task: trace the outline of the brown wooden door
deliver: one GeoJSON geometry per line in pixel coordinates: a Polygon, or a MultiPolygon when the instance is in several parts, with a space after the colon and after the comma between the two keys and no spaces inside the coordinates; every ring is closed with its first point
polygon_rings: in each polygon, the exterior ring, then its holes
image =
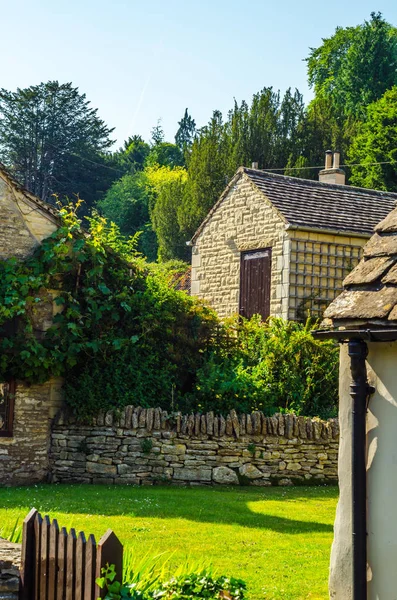
{"type": "Polygon", "coordinates": [[[242,252],[241,256],[240,279],[240,303],[239,310],[240,314],[246,318],[250,318],[255,314],[261,315],[263,319],[267,319],[270,314],[271,265],[271,248],[254,251],[242,252]]]}

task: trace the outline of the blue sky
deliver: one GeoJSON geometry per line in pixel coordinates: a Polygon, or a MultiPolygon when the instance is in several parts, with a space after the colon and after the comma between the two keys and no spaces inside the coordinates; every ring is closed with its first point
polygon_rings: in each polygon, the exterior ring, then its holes
{"type": "Polygon", "coordinates": [[[330,36],[338,25],[345,26],[358,24],[369,18],[371,11],[381,11],[388,21],[397,26],[397,1],[385,0],[375,4],[366,0],[336,0],[325,2],[286,0],[282,1],[252,0],[245,3],[237,0],[160,0],[142,1],[130,0],[38,0],[16,0],[9,2],[2,1],[0,48],[2,62],[0,86],[11,90],[49,80],[70,81],[84,93],[109,126],[115,127],[114,137],[119,145],[130,134],[138,133],[149,140],[151,129],[160,117],[167,137],[171,142],[186,106],[199,127],[208,121],[214,108],[226,113],[233,103],[233,98],[248,100],[265,85],[284,91],[289,86],[299,88],[307,101],[311,96],[306,81],[306,67],[302,59],[307,56],[309,48],[319,46],[322,37],[330,36]]]}

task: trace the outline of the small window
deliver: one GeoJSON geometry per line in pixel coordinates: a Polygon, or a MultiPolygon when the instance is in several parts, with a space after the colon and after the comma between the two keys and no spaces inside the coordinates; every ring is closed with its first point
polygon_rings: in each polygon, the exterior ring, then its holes
{"type": "Polygon", "coordinates": [[[14,380],[9,382],[0,382],[0,437],[11,437],[13,433],[14,404],[15,392],[15,384],[14,380]]]}

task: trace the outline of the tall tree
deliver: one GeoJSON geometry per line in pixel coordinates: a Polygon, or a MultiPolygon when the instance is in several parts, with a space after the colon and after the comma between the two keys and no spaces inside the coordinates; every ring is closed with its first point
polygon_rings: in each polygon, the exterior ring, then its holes
{"type": "Polygon", "coordinates": [[[154,206],[151,215],[151,219],[153,228],[156,233],[158,242],[158,257],[160,261],[167,261],[175,258],[186,260],[190,258],[190,252],[186,245],[189,236],[181,226],[180,217],[186,187],[187,175],[186,171],[180,167],[173,169],[162,167],[161,168],[148,173],[148,177],[152,179],[152,185],[154,186],[156,195],[154,206]]]}
{"type": "Polygon", "coordinates": [[[161,119],[158,119],[156,126],[153,127],[151,131],[151,140],[152,146],[155,146],[163,142],[165,138],[164,131],[161,124],[161,119]]]}
{"type": "Polygon", "coordinates": [[[179,126],[175,136],[175,142],[183,154],[185,155],[187,151],[191,148],[196,130],[196,124],[193,118],[189,115],[187,107],[183,117],[178,123],[179,126]]]}
{"type": "Polygon", "coordinates": [[[132,135],[124,143],[124,147],[119,149],[119,150],[116,154],[117,161],[121,168],[127,172],[132,174],[143,170],[148,156],[150,152],[150,145],[144,141],[140,135],[132,135]]]}
{"type": "Polygon", "coordinates": [[[157,253],[157,247],[156,240],[150,225],[149,211],[150,193],[147,179],[144,172],[140,171],[133,174],[128,173],[113,184],[102,199],[97,204],[99,210],[109,221],[113,221],[119,226],[121,233],[127,236],[131,236],[140,231],[142,232],[139,242],[138,249],[146,255],[151,260],[155,260],[157,253]]]}
{"type": "Polygon", "coordinates": [[[351,183],[359,186],[396,192],[397,188],[397,86],[389,90],[377,101],[369,105],[367,109],[367,119],[361,126],[359,131],[353,141],[349,154],[349,158],[352,164],[351,169],[351,183]]]}
{"type": "Polygon", "coordinates": [[[48,200],[52,194],[71,197],[75,194],[80,194],[91,205],[117,175],[117,170],[108,163],[106,153],[112,143],[110,136],[112,130],[98,117],[96,109],[91,108],[84,94],[80,94],[78,88],[74,88],[71,83],[60,84],[56,80],[12,92],[2,89],[0,93],[0,158],[28,190],[44,200],[48,200]]]}

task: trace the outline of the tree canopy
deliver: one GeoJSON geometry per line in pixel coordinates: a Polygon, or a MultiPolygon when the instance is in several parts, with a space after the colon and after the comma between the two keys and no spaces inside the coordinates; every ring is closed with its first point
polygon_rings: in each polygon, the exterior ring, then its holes
{"type": "Polygon", "coordinates": [[[235,100],[227,114],[215,109],[207,123],[199,128],[187,108],[177,125],[173,144],[165,135],[160,118],[151,131],[151,139],[147,141],[133,131],[120,150],[111,152],[111,129],[101,120],[84,95],[70,83],[47,82],[14,92],[0,91],[0,158],[23,185],[43,199],[51,199],[51,194],[84,198],[85,214],[91,214],[93,208],[116,223],[126,236],[140,232],[139,248],[150,260],[189,259],[189,252],[186,244],[239,167],[257,163],[260,169],[273,169],[292,176],[317,179],[327,149],[340,150],[343,163],[350,162],[346,175],[357,185],[395,190],[395,87],[397,83],[397,29],[378,13],[372,13],[365,23],[343,28],[339,27],[315,48],[311,48],[306,60],[309,83],[315,96],[306,106],[299,90],[288,89],[283,94],[268,85],[246,100],[235,100]]]}
{"type": "Polygon", "coordinates": [[[2,89],[0,93],[0,158],[25,187],[43,200],[50,200],[52,194],[72,197],[77,194],[82,196],[89,205],[93,204],[101,194],[120,173],[107,160],[106,154],[112,144],[110,136],[112,131],[99,117],[96,109],[92,108],[85,95],[80,93],[71,83],[60,84],[56,80],[12,92],[2,89]]]}
{"type": "Polygon", "coordinates": [[[353,141],[349,154],[349,158],[352,165],[351,183],[359,186],[397,192],[397,86],[389,90],[377,101],[369,105],[367,109],[367,119],[361,126],[359,131],[353,141]]]}

